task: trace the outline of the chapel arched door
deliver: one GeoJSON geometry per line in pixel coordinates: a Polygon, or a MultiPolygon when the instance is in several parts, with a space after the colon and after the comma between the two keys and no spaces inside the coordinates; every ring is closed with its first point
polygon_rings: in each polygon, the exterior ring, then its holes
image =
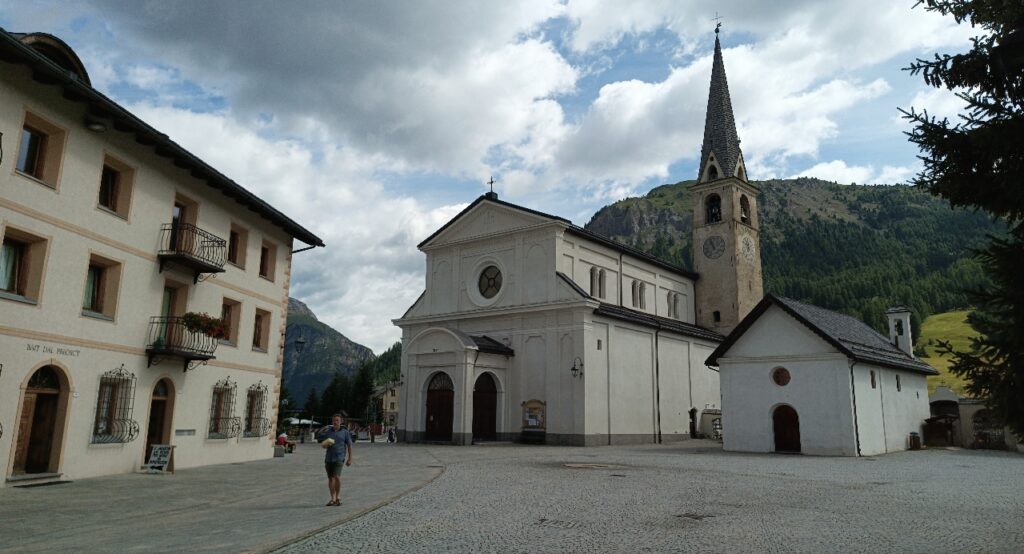
{"type": "Polygon", "coordinates": [[[454,387],[451,379],[445,372],[439,372],[433,376],[428,385],[426,404],[426,415],[425,440],[431,441],[450,442],[452,438],[454,415],[454,387]]]}
{"type": "Polygon", "coordinates": [[[773,411],[773,420],[775,452],[784,452],[797,453],[801,452],[801,447],[799,423],[799,417],[795,409],[788,405],[780,405],[773,411]]]}
{"type": "Polygon", "coordinates": [[[494,378],[488,373],[483,373],[477,380],[474,388],[473,399],[473,438],[474,442],[485,441],[495,441],[497,437],[497,387],[494,378]]]}
{"type": "Polygon", "coordinates": [[[57,471],[59,448],[62,443],[62,432],[58,432],[61,409],[66,405],[67,391],[62,383],[58,368],[51,366],[45,366],[36,371],[30,379],[26,389],[20,417],[13,473],[20,474],[48,473],[57,471]]]}

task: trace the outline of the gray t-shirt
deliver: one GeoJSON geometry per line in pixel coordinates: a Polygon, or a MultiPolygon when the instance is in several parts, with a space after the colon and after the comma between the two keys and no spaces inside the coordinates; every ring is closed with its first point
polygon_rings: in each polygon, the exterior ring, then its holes
{"type": "Polygon", "coordinates": [[[345,461],[347,453],[346,446],[353,443],[352,436],[346,428],[342,427],[336,432],[332,426],[317,433],[316,437],[318,442],[322,442],[330,438],[334,439],[335,443],[326,449],[325,456],[325,462],[337,463],[345,461]]]}

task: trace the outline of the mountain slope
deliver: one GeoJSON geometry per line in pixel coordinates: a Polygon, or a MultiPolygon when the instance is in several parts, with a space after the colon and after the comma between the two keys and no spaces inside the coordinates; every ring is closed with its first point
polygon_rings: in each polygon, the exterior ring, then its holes
{"type": "MultiPolygon", "coordinates": [[[[970,258],[971,250],[984,244],[988,233],[1000,234],[1006,227],[977,212],[950,209],[944,202],[912,187],[842,185],[816,179],[761,180],[758,204],[766,292],[783,295],[850,314],[881,330],[885,326],[884,309],[900,303],[912,308],[915,333],[926,316],[969,305],[965,290],[983,285],[985,276],[977,262],[970,258]]],[[[693,197],[686,188],[692,181],[654,188],[644,197],[624,199],[598,211],[585,228],[609,236],[685,267],[691,267],[693,197]]]]}
{"type": "Polygon", "coordinates": [[[310,390],[315,387],[321,394],[337,372],[350,376],[354,374],[361,364],[376,358],[370,349],[354,342],[329,326],[319,321],[314,313],[303,302],[289,297],[288,320],[286,334],[284,356],[283,381],[293,398],[300,403],[304,402],[310,390]],[[301,354],[296,347],[296,341],[300,336],[306,341],[301,354]]]}

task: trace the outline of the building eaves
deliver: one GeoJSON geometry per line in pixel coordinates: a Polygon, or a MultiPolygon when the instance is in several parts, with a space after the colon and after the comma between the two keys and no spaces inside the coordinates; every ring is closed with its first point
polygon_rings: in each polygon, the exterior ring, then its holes
{"type": "Polygon", "coordinates": [[[54,62],[21,42],[18,37],[0,28],[0,61],[9,63],[26,65],[31,68],[33,78],[41,83],[61,87],[63,96],[71,101],[86,103],[92,116],[111,121],[115,130],[135,135],[135,141],[144,146],[151,146],[157,155],[169,159],[175,166],[189,170],[192,177],[204,181],[211,187],[249,209],[304,243],[313,246],[326,246],[320,238],[199,158],[100,92],[85,83],[54,62]]]}
{"type": "Polygon", "coordinates": [[[649,327],[672,332],[713,342],[721,342],[726,338],[718,333],[696,325],[660,316],[654,315],[607,303],[601,303],[599,307],[595,310],[593,314],[638,324],[649,327]]]}
{"type": "Polygon", "coordinates": [[[476,345],[479,352],[497,354],[507,356],[514,356],[515,354],[513,349],[494,339],[485,335],[473,336],[472,334],[470,337],[476,345]]]}

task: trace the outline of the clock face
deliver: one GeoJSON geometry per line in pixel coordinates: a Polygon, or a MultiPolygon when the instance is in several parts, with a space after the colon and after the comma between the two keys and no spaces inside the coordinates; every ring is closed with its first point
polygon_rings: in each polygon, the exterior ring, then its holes
{"type": "Polygon", "coordinates": [[[715,235],[706,239],[703,244],[703,252],[706,257],[710,259],[717,259],[725,252],[726,244],[724,239],[721,236],[715,235]]]}
{"type": "Polygon", "coordinates": [[[752,238],[748,236],[744,236],[741,242],[741,253],[746,260],[752,262],[754,259],[756,254],[756,250],[754,242],[752,238]]]}

